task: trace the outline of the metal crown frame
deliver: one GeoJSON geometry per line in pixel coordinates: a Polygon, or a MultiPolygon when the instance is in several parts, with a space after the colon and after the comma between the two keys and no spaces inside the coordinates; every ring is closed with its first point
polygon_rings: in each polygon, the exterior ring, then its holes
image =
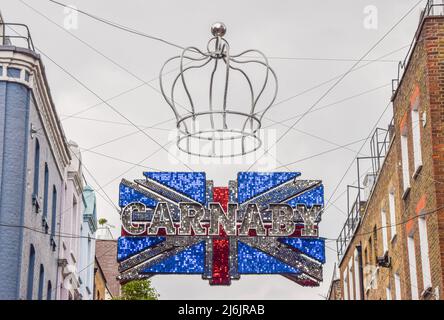
{"type": "Polygon", "coordinates": [[[171,108],[176,118],[176,126],[178,130],[177,147],[182,151],[191,155],[214,158],[220,158],[242,156],[255,151],[261,147],[262,142],[258,134],[262,124],[262,118],[275,101],[278,89],[278,80],[276,74],[269,64],[266,56],[259,50],[251,49],[235,55],[231,55],[229,43],[223,38],[226,31],[225,24],[217,23],[212,26],[213,37],[207,42],[206,53],[195,47],[185,47],[180,55],[170,58],[165,62],[160,71],[160,87],[163,97],[171,108]],[[185,76],[193,70],[199,70],[212,65],[209,82],[208,107],[201,108],[195,103],[185,76]],[[230,92],[229,90],[230,76],[233,72],[239,74],[248,87],[249,112],[241,111],[229,106],[228,100],[230,92]],[[251,78],[242,67],[248,65],[255,65],[265,70],[265,76],[259,88],[255,90],[251,78]],[[166,67],[174,62],[179,64],[179,72],[174,78],[167,94],[163,73],[166,67]],[[215,76],[218,70],[222,70],[223,74],[222,88],[222,102],[217,106],[215,102],[216,94],[215,76]],[[193,149],[193,143],[199,143],[203,140],[212,144],[207,153],[203,152],[201,148],[193,149]],[[183,90],[188,101],[185,105],[180,105],[176,102],[178,89],[183,90]],[[237,144],[235,148],[222,148],[216,151],[216,143],[222,143],[226,141],[237,144]],[[264,94],[271,81],[274,87],[270,93],[271,98],[265,99],[264,94]],[[189,111],[184,114],[179,112],[178,106],[189,111]],[[200,127],[205,120],[209,127],[200,127]],[[235,119],[239,124],[235,124],[228,119],[235,119]],[[263,106],[262,110],[257,111],[259,105],[263,106]],[[259,58],[251,57],[258,54],[259,58]]]}

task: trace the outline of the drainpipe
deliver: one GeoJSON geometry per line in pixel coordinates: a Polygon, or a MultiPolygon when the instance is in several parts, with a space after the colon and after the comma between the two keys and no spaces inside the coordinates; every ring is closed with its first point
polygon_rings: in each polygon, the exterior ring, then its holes
{"type": "MultiPolygon", "coordinates": [[[[60,235],[61,228],[61,224],[62,212],[64,212],[66,203],[65,202],[65,191],[66,193],[65,184],[65,180],[62,180],[61,186],[60,199],[60,206],[61,210],[58,218],[58,225],[59,235],[60,235]]],[[[56,282],[56,295],[55,293],[56,300],[61,297],[61,293],[59,283],[59,266],[57,263],[56,282]]],[[[59,236],[57,245],[58,249],[57,252],[58,252],[57,256],[57,260],[58,262],[60,258],[61,244],[61,236],[59,236]]]]}

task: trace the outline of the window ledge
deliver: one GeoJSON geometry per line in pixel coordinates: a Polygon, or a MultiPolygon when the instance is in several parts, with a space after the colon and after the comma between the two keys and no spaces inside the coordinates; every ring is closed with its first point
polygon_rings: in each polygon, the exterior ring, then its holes
{"type": "Polygon", "coordinates": [[[433,290],[432,286],[428,286],[427,288],[423,290],[421,294],[421,298],[426,298],[434,294],[433,291],[433,290]]]}
{"type": "Polygon", "coordinates": [[[74,253],[71,251],[70,250],[70,255],[72,260],[73,260],[74,263],[77,263],[77,260],[74,253]]]}
{"type": "Polygon", "coordinates": [[[408,187],[405,189],[403,195],[402,193],[402,198],[404,201],[407,197],[411,189],[410,185],[409,187],[408,187]]]}
{"type": "Polygon", "coordinates": [[[46,235],[47,233],[48,235],[49,227],[48,222],[46,216],[42,216],[42,227],[44,230],[46,235]]]}
{"type": "Polygon", "coordinates": [[[56,244],[55,237],[56,236],[52,235],[50,237],[50,246],[52,247],[52,251],[55,252],[56,250],[56,244]]]}
{"type": "Polygon", "coordinates": [[[416,179],[419,175],[421,171],[423,166],[422,163],[417,166],[413,175],[413,179],[416,179]]]}
{"type": "Polygon", "coordinates": [[[41,209],[40,200],[37,194],[33,194],[32,197],[32,203],[35,208],[35,213],[37,213],[37,214],[41,212],[41,209]]]}

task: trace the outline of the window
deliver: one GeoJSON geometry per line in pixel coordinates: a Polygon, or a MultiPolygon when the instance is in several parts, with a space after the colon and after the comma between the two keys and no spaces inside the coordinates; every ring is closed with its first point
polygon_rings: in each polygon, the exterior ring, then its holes
{"type": "Polygon", "coordinates": [[[348,277],[349,287],[349,296],[350,300],[352,300],[354,299],[353,288],[354,287],[353,282],[353,270],[354,268],[353,263],[353,259],[354,258],[350,257],[348,269],[349,273],[348,277]]]}
{"type": "Polygon", "coordinates": [[[369,265],[369,260],[368,251],[366,247],[364,250],[365,264],[365,266],[369,265]]]}
{"type": "Polygon", "coordinates": [[[354,258],[354,281],[355,287],[354,285],[355,293],[355,299],[357,300],[361,300],[361,292],[360,273],[360,269],[361,265],[360,264],[359,257],[360,257],[358,249],[355,249],[354,258]]]}
{"type": "Polygon", "coordinates": [[[40,266],[39,280],[38,293],[38,300],[42,300],[43,299],[43,295],[44,279],[44,268],[42,264],[40,266]]]}
{"type": "Polygon", "coordinates": [[[381,229],[382,233],[383,249],[383,255],[385,255],[388,251],[388,242],[387,231],[387,227],[386,212],[383,210],[381,210],[381,229]]]}
{"type": "Polygon", "coordinates": [[[419,89],[415,90],[416,96],[412,97],[412,110],[411,108],[412,126],[413,148],[414,162],[415,174],[419,170],[422,165],[422,159],[421,142],[420,129],[422,122],[420,119],[419,108],[419,89]]]}
{"type": "Polygon", "coordinates": [[[386,289],[386,300],[392,300],[391,291],[391,289],[389,285],[386,289]]]}
{"type": "Polygon", "coordinates": [[[348,267],[347,267],[343,274],[343,286],[344,296],[344,300],[349,300],[349,294],[348,296],[349,291],[348,280],[348,267]]]}
{"type": "MultiPolygon", "coordinates": [[[[88,288],[90,284],[93,283],[93,277],[91,273],[91,272],[93,269],[91,266],[90,268],[87,264],[87,286],[88,288]]],[[[87,251],[87,255],[86,262],[90,260],[88,259],[94,259],[91,255],[91,250],[92,242],[90,238],[88,237],[87,251]]]]}
{"type": "Polygon", "coordinates": [[[35,250],[33,245],[31,245],[30,248],[28,271],[27,288],[27,298],[28,300],[32,300],[33,296],[33,289],[34,275],[35,255],[35,250]]]}
{"type": "Polygon", "coordinates": [[[376,264],[377,263],[378,247],[378,229],[377,225],[374,225],[373,230],[373,242],[371,262],[372,264],[376,264]]]}
{"type": "Polygon", "coordinates": [[[431,274],[429,258],[429,253],[427,233],[427,228],[426,221],[425,217],[420,217],[418,223],[419,229],[420,251],[420,255],[422,268],[423,282],[424,290],[432,287],[431,280],[431,274]]]}
{"type": "Polygon", "coordinates": [[[393,240],[396,235],[397,231],[396,211],[395,204],[395,195],[393,190],[392,189],[389,193],[389,206],[390,220],[391,240],[393,240]]]}
{"type": "Polygon", "coordinates": [[[33,190],[33,195],[37,198],[38,198],[39,186],[39,176],[40,156],[40,147],[38,139],[36,139],[35,147],[34,162],[34,171],[33,190]]]}
{"type": "Polygon", "coordinates": [[[418,300],[417,279],[416,257],[414,239],[413,235],[409,235],[408,238],[407,242],[408,252],[408,258],[410,275],[411,295],[412,300],[418,300]]]}
{"type": "Polygon", "coordinates": [[[49,181],[49,172],[47,163],[45,163],[44,180],[44,190],[43,209],[43,215],[46,219],[47,218],[48,204],[48,191],[49,185],[48,187],[49,181]]]}
{"type": "Polygon", "coordinates": [[[368,259],[367,264],[370,265],[373,263],[373,249],[374,247],[372,237],[371,238],[370,236],[368,245],[369,247],[369,255],[368,259]]]}
{"type": "MultiPolygon", "coordinates": [[[[71,225],[70,223],[71,228],[70,233],[74,235],[78,234],[77,229],[78,231],[77,226],[78,220],[77,216],[78,210],[77,200],[75,196],[73,196],[72,204],[72,208],[71,225]]],[[[72,250],[76,251],[77,243],[76,239],[70,239],[71,245],[72,250]]]]}
{"type": "Polygon", "coordinates": [[[47,289],[47,293],[46,298],[48,300],[52,300],[52,285],[51,281],[48,281],[47,289]]]}
{"type": "Polygon", "coordinates": [[[409,169],[408,138],[407,127],[404,125],[401,129],[401,148],[402,168],[403,178],[404,194],[410,187],[410,176],[409,169]]]}
{"type": "Polygon", "coordinates": [[[20,78],[21,70],[21,69],[10,67],[8,68],[7,69],[7,76],[9,77],[16,78],[20,78]]]}
{"type": "Polygon", "coordinates": [[[52,201],[52,210],[51,229],[51,233],[52,237],[54,237],[56,232],[56,224],[57,206],[57,191],[55,186],[53,186],[52,201]]]}
{"type": "Polygon", "coordinates": [[[397,272],[394,276],[395,290],[395,299],[398,300],[402,300],[401,293],[401,282],[400,277],[398,273],[397,272]]]}

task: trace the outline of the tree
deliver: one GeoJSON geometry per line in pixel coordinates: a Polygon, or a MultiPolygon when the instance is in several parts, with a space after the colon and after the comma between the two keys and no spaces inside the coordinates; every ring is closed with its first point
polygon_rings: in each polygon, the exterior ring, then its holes
{"type": "Polygon", "coordinates": [[[143,279],[141,280],[134,280],[123,285],[121,289],[121,296],[114,299],[117,300],[158,300],[159,295],[155,289],[151,285],[151,281],[148,279],[143,279]]]}
{"type": "Polygon", "coordinates": [[[107,219],[103,218],[101,218],[98,220],[99,226],[100,224],[103,228],[103,224],[104,225],[108,223],[107,219]]]}

